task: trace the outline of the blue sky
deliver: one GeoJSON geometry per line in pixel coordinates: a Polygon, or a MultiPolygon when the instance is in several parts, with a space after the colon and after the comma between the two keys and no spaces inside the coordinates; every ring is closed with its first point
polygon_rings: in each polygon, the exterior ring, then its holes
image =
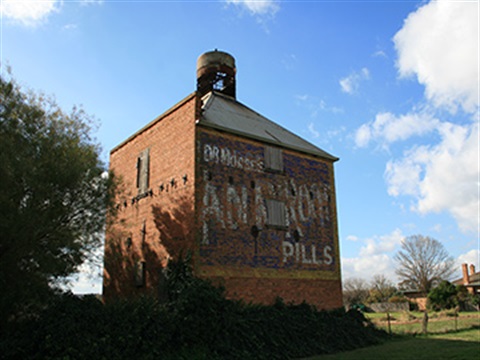
{"type": "MultiPolygon", "coordinates": [[[[375,274],[383,274],[396,282],[393,257],[405,236],[416,234],[428,235],[441,241],[458,263],[467,262],[479,267],[479,1],[191,1],[1,0],[1,74],[9,64],[17,81],[24,86],[53,95],[65,110],[78,103],[99,120],[96,136],[103,148],[103,157],[107,162],[109,150],[174,104],[195,90],[196,58],[203,53],[217,48],[234,55],[237,65],[237,99],[251,108],[340,158],[335,169],[343,278],[371,279],[375,274]]],[[[99,280],[81,276],[73,288],[79,292],[100,292],[99,280]]]]}

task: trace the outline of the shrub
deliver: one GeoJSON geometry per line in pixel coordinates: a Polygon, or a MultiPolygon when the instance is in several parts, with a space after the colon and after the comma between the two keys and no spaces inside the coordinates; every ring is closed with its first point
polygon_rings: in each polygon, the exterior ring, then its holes
{"type": "Polygon", "coordinates": [[[226,300],[223,289],[212,286],[209,282],[193,277],[190,267],[180,262],[171,264],[167,273],[167,280],[169,301],[164,303],[152,298],[142,298],[104,304],[93,297],[77,297],[70,294],[61,296],[40,314],[38,318],[16,323],[8,335],[0,339],[0,354],[6,359],[160,359],[287,359],[350,350],[380,342],[387,336],[385,332],[377,329],[358,311],[340,309],[333,311],[320,311],[308,304],[286,304],[280,299],[270,306],[226,300]]]}

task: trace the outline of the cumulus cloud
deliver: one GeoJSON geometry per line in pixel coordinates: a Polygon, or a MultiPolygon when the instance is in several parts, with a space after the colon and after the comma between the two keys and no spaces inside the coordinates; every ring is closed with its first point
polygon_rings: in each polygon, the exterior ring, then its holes
{"type": "Polygon", "coordinates": [[[391,143],[407,139],[415,135],[423,135],[436,129],[440,122],[430,114],[424,113],[412,113],[405,115],[397,116],[389,112],[384,112],[376,115],[375,120],[362,125],[355,133],[355,144],[359,147],[366,147],[371,141],[375,141],[379,143],[384,147],[388,147],[391,143]]]}
{"type": "Polygon", "coordinates": [[[359,87],[361,82],[370,79],[370,73],[367,68],[363,68],[359,71],[354,71],[349,75],[341,79],[340,79],[339,83],[342,91],[349,94],[353,94],[357,91],[359,87]]]}
{"type": "MultiPolygon", "coordinates": [[[[480,259],[480,251],[477,249],[472,249],[466,253],[459,255],[455,260],[456,271],[453,276],[453,279],[463,278],[462,268],[462,264],[466,264],[470,265],[474,265],[475,269],[475,273],[479,271],[480,259]]],[[[469,271],[470,273],[470,268],[469,271]]]]}
{"type": "Polygon", "coordinates": [[[457,259],[456,260],[456,264],[458,264],[458,268],[460,269],[462,264],[466,263],[470,265],[471,264],[475,266],[476,267],[476,271],[479,271],[480,259],[480,251],[477,249],[472,249],[466,253],[459,255],[457,259]]]}
{"type": "Polygon", "coordinates": [[[405,237],[400,229],[397,228],[390,233],[385,235],[377,235],[366,239],[360,240],[356,235],[349,235],[347,238],[348,241],[362,242],[365,244],[360,249],[358,257],[350,258],[342,258],[342,274],[343,278],[350,278],[355,277],[364,279],[370,281],[374,275],[381,274],[392,280],[396,281],[396,276],[394,271],[395,265],[392,256],[404,238],[405,237]]]}
{"type": "Polygon", "coordinates": [[[403,234],[401,230],[397,228],[389,234],[380,236],[376,236],[369,238],[365,240],[365,244],[360,250],[360,256],[366,256],[379,255],[387,252],[391,252],[399,245],[400,245],[405,236],[403,234]]]}
{"type": "Polygon", "coordinates": [[[229,4],[233,4],[239,7],[247,10],[250,14],[255,15],[275,15],[278,10],[279,10],[279,6],[278,1],[274,0],[225,0],[229,4]]]}
{"type": "Polygon", "coordinates": [[[478,67],[478,46],[479,42],[477,4],[467,2],[441,1],[426,3],[408,16],[402,28],[393,38],[397,54],[397,66],[400,77],[414,76],[425,89],[425,96],[420,110],[414,108],[405,115],[397,115],[387,112],[378,113],[374,120],[359,127],[354,135],[356,147],[365,147],[374,142],[385,149],[392,143],[430,134],[429,145],[409,143],[400,156],[396,156],[386,164],[385,178],[389,195],[394,196],[406,195],[412,197],[412,210],[422,214],[446,211],[452,215],[463,232],[478,231],[479,188],[478,93],[479,74],[478,67]],[[449,122],[442,119],[446,114],[444,110],[451,111],[449,122]],[[478,121],[464,122],[465,115],[478,121]]]}
{"type": "Polygon", "coordinates": [[[27,26],[35,26],[43,21],[51,14],[58,11],[62,1],[58,0],[24,0],[20,1],[16,0],[2,0],[0,7],[3,18],[12,20],[27,26]]]}
{"type": "Polygon", "coordinates": [[[388,187],[388,193],[393,196],[406,195],[412,195],[416,199],[412,209],[423,214],[433,212],[448,211],[456,220],[461,230],[465,232],[476,231],[478,226],[479,186],[478,180],[479,164],[478,124],[468,125],[458,125],[446,122],[439,125],[438,130],[441,140],[438,144],[418,146],[408,149],[400,159],[390,160],[387,164],[385,174],[388,187]]]}
{"type": "Polygon", "coordinates": [[[425,85],[425,97],[439,107],[445,107],[454,113],[460,105],[465,112],[474,113],[478,107],[478,84],[479,80],[478,55],[479,34],[478,29],[478,3],[461,1],[441,0],[430,2],[409,15],[405,21],[403,27],[393,38],[398,55],[397,66],[401,77],[415,76],[420,84],[425,85]]]}
{"type": "Polygon", "coordinates": [[[396,268],[392,257],[387,254],[376,254],[376,255],[348,258],[342,258],[341,262],[342,266],[342,279],[355,278],[365,279],[367,281],[371,281],[376,274],[383,274],[387,278],[395,282],[397,278],[394,269],[396,268]]]}
{"type": "MultiPolygon", "coordinates": [[[[36,26],[46,21],[51,14],[59,12],[63,4],[64,0],[1,0],[0,6],[0,10],[3,18],[22,25],[32,27],[36,26]]],[[[75,1],[81,5],[102,4],[105,0],[78,0],[75,1]]],[[[68,29],[75,25],[67,26],[64,29],[68,29]]]]}

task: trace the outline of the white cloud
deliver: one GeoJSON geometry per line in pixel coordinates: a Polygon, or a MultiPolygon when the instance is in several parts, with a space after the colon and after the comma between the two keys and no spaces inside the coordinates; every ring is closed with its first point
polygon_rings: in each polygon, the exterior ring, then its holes
{"type": "Polygon", "coordinates": [[[425,86],[425,97],[439,107],[445,107],[454,113],[460,105],[466,112],[474,113],[478,106],[479,61],[478,56],[479,35],[478,30],[478,3],[474,2],[443,0],[430,2],[409,15],[405,21],[403,27],[393,38],[398,55],[397,66],[401,77],[416,76],[419,82],[425,86]]]}
{"type": "Polygon", "coordinates": [[[308,129],[310,133],[313,138],[317,138],[320,137],[320,133],[315,129],[314,124],[312,121],[308,126],[308,129]]]}
{"type": "Polygon", "coordinates": [[[99,275],[94,277],[89,274],[84,272],[80,272],[74,276],[71,282],[68,287],[74,294],[102,294],[102,277],[99,275]]]}
{"type": "Polygon", "coordinates": [[[331,106],[324,100],[317,97],[306,94],[300,95],[295,95],[296,104],[306,109],[310,112],[310,118],[316,118],[320,112],[328,112],[334,114],[339,114],[345,112],[342,108],[335,106],[331,106]]]}
{"type": "Polygon", "coordinates": [[[42,22],[52,13],[59,11],[59,7],[63,2],[59,0],[2,0],[0,7],[3,18],[9,19],[27,26],[34,26],[42,22]]]}
{"type": "Polygon", "coordinates": [[[469,273],[470,271],[470,265],[474,265],[475,269],[475,273],[479,271],[480,259],[480,251],[477,249],[473,249],[465,253],[460,255],[456,258],[455,263],[457,270],[453,276],[453,280],[455,280],[459,278],[462,278],[463,275],[462,270],[462,264],[466,263],[467,264],[469,265],[469,273]]]}
{"type": "Polygon", "coordinates": [[[104,0],[80,0],[80,2],[82,5],[99,4],[103,4],[104,0]]]}
{"type": "Polygon", "coordinates": [[[392,196],[406,195],[412,197],[412,210],[422,214],[446,211],[455,219],[460,229],[465,232],[478,231],[479,201],[479,165],[478,86],[479,82],[478,59],[478,4],[442,0],[428,3],[409,15],[402,28],[393,38],[398,55],[397,64],[400,77],[413,76],[425,87],[425,104],[422,108],[428,111],[414,109],[406,115],[396,115],[386,112],[377,114],[375,120],[360,126],[355,133],[355,142],[358,147],[365,147],[374,141],[384,148],[393,143],[433,133],[438,140],[428,145],[409,145],[400,157],[391,159],[386,165],[385,176],[388,192],[392,196]],[[446,108],[453,115],[460,110],[473,119],[477,115],[477,122],[458,122],[454,117],[448,122],[441,119],[446,108]]]}
{"type": "MultiPolygon", "coordinates": [[[[51,14],[60,12],[59,11],[65,0],[1,0],[0,6],[0,10],[2,14],[2,18],[7,19],[25,26],[33,27],[38,25],[47,20],[47,19],[51,14]]],[[[103,4],[104,0],[78,0],[74,2],[80,3],[80,5],[103,4]]],[[[67,30],[77,26],[70,23],[63,28],[67,30]]]]}
{"type": "Polygon", "coordinates": [[[66,287],[74,293],[77,294],[98,294],[102,293],[102,287],[103,281],[102,277],[103,269],[103,262],[104,246],[102,245],[96,249],[90,254],[90,258],[78,267],[77,272],[68,278],[69,282],[66,287]]]}
{"type": "Polygon", "coordinates": [[[363,125],[358,128],[355,134],[355,142],[358,147],[365,147],[373,140],[375,140],[385,147],[394,142],[407,139],[415,135],[423,135],[436,129],[440,122],[431,115],[426,113],[412,113],[405,115],[397,116],[388,112],[377,114],[375,120],[369,123],[363,125]]]}
{"type": "Polygon", "coordinates": [[[388,58],[387,54],[382,50],[379,50],[372,54],[373,57],[377,57],[388,58]]]}
{"type": "Polygon", "coordinates": [[[346,77],[340,79],[339,83],[342,91],[346,93],[351,94],[355,93],[358,89],[362,81],[370,79],[370,71],[366,68],[362,68],[360,71],[356,72],[355,71],[346,77]]]}
{"type": "Polygon", "coordinates": [[[406,195],[412,195],[415,199],[415,203],[412,209],[423,214],[434,212],[448,211],[456,220],[461,230],[465,232],[476,231],[478,226],[479,186],[478,180],[479,168],[479,161],[478,124],[468,125],[457,125],[445,122],[438,126],[438,132],[442,140],[436,145],[414,147],[406,151],[401,159],[392,160],[387,163],[385,175],[389,194],[393,196],[406,195]]]}
{"type": "Polygon", "coordinates": [[[398,248],[405,236],[403,234],[401,230],[397,228],[390,233],[385,235],[375,236],[362,240],[353,235],[348,235],[347,240],[356,242],[363,241],[364,245],[360,249],[358,257],[350,258],[342,258],[342,276],[344,279],[353,277],[360,278],[370,281],[376,274],[382,274],[393,281],[396,281],[396,276],[394,271],[395,265],[392,256],[394,251],[398,248]]]}
{"type": "Polygon", "coordinates": [[[377,274],[382,274],[389,279],[396,282],[396,276],[394,271],[395,267],[392,257],[386,254],[377,254],[375,255],[358,257],[354,258],[341,258],[342,270],[342,279],[353,278],[360,278],[369,281],[377,274]]]}
{"type": "Polygon", "coordinates": [[[474,265],[476,268],[476,272],[480,270],[479,268],[480,262],[480,251],[477,249],[472,249],[466,253],[459,255],[457,259],[456,260],[456,264],[458,264],[458,267],[461,268],[461,264],[465,263],[474,265]]]}
{"type": "Polygon", "coordinates": [[[232,4],[247,10],[250,14],[255,15],[269,15],[274,16],[280,7],[278,1],[274,0],[226,0],[227,3],[232,4]]]}
{"type": "Polygon", "coordinates": [[[391,252],[401,243],[404,238],[404,236],[401,230],[397,228],[389,234],[380,236],[375,236],[371,238],[365,240],[365,245],[360,250],[360,256],[366,256],[379,255],[386,252],[391,252]]]}

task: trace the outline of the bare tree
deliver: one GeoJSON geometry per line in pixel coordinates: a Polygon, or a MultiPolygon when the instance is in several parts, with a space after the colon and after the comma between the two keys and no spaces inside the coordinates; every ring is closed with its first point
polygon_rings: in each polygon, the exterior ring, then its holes
{"type": "Polygon", "coordinates": [[[352,278],[346,279],[343,283],[343,301],[345,306],[349,307],[356,304],[363,304],[366,300],[368,296],[369,292],[368,285],[366,281],[360,278],[352,278]]]}
{"type": "Polygon", "coordinates": [[[388,330],[391,335],[391,320],[390,315],[391,307],[388,301],[391,297],[395,295],[397,291],[392,281],[387,278],[382,274],[375,275],[370,283],[370,288],[368,301],[373,303],[374,302],[378,303],[378,309],[383,311],[386,313],[388,325],[388,330]]]}
{"type": "MultiPolygon", "coordinates": [[[[413,235],[404,239],[400,249],[394,258],[398,266],[395,272],[401,280],[400,286],[417,290],[426,297],[429,292],[435,284],[443,280],[447,280],[454,273],[454,261],[439,241],[427,236],[417,235],[413,235]]],[[[427,310],[424,312],[423,333],[427,333],[428,315],[427,310]]]]}
{"type": "Polygon", "coordinates": [[[370,288],[369,301],[374,302],[387,302],[390,298],[396,294],[397,290],[394,285],[392,281],[387,278],[382,274],[375,275],[370,283],[370,288]]]}

